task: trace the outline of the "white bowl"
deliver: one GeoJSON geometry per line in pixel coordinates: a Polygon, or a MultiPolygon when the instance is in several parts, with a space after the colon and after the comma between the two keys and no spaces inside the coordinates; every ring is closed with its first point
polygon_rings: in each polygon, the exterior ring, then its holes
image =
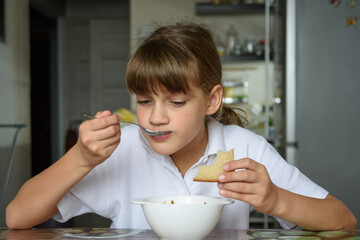
{"type": "Polygon", "coordinates": [[[214,197],[197,195],[177,195],[173,196],[169,196],[151,197],[132,200],[132,203],[141,205],[147,221],[155,233],[162,239],[203,239],[214,229],[219,220],[225,205],[234,203],[234,201],[218,197],[214,197]]]}

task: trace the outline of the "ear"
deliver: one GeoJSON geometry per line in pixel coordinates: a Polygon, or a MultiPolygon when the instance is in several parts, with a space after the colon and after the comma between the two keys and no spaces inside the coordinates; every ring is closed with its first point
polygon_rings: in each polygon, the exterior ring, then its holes
{"type": "Polygon", "coordinates": [[[217,112],[220,107],[222,102],[223,90],[222,86],[219,84],[215,84],[217,85],[214,85],[209,95],[207,108],[206,111],[206,115],[211,115],[217,112]]]}

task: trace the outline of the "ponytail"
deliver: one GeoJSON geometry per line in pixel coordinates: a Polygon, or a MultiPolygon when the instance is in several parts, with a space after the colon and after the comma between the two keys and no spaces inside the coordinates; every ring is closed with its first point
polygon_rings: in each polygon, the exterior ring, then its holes
{"type": "Polygon", "coordinates": [[[247,115],[246,111],[240,108],[227,105],[223,103],[215,114],[211,115],[211,117],[223,124],[228,125],[234,124],[239,126],[244,127],[248,124],[247,115]]]}

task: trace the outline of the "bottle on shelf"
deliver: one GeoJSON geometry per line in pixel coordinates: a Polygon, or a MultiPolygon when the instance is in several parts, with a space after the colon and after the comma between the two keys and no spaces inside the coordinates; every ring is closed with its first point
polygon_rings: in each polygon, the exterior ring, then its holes
{"type": "Polygon", "coordinates": [[[227,55],[231,55],[234,54],[235,45],[237,40],[238,40],[238,34],[234,26],[234,25],[231,24],[229,29],[227,30],[226,35],[227,42],[226,43],[226,53],[227,55]]]}

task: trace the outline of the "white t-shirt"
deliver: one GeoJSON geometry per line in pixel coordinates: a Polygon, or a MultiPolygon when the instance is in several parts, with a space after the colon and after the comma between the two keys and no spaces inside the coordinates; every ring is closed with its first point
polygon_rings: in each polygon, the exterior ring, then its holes
{"type": "MultiPolygon", "coordinates": [[[[129,126],[122,129],[122,135],[120,143],[109,159],[96,167],[67,193],[58,205],[59,213],[54,216],[55,220],[62,222],[66,221],[75,216],[90,212],[98,214],[112,220],[111,228],[135,228],[146,229],[150,228],[143,214],[141,206],[132,204],[131,199],[153,196],[178,195],[186,194],[215,196],[219,197],[217,183],[196,182],[192,180],[197,174],[200,164],[213,164],[218,150],[227,151],[234,149],[234,158],[239,159],[247,157],[265,165],[272,181],[277,186],[299,194],[316,198],[325,198],[328,192],[310,180],[296,168],[286,162],[264,138],[236,125],[224,125],[218,122],[213,121],[208,123],[209,141],[204,156],[200,158],[198,162],[189,169],[183,178],[181,174],[169,156],[160,155],[153,151],[137,126],[129,126]]],[[[249,212],[254,209],[248,204],[235,199],[235,203],[225,206],[220,220],[217,227],[222,228],[228,228],[245,229],[249,228],[249,212]]],[[[290,228],[294,225],[277,218],[283,228],[290,228]]]]}

